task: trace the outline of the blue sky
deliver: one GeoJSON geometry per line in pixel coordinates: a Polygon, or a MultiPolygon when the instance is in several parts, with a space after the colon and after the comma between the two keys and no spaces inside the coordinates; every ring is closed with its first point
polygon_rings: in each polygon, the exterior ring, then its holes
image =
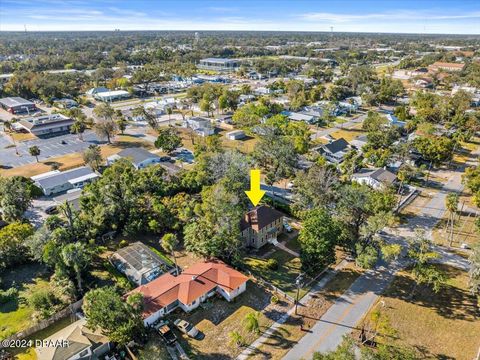
{"type": "Polygon", "coordinates": [[[279,0],[194,1],[188,0],[132,0],[128,1],[124,0],[0,0],[0,31],[23,30],[26,24],[28,31],[50,31],[113,30],[117,28],[124,30],[243,30],[330,31],[332,26],[334,31],[359,32],[429,33],[480,34],[480,1],[460,0],[437,0],[397,1],[387,0],[369,1],[353,0],[349,1],[279,0]]]}

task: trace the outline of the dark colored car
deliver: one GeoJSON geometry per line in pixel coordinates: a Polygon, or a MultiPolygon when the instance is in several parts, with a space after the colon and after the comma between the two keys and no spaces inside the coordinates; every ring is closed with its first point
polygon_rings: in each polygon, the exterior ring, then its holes
{"type": "Polygon", "coordinates": [[[165,342],[168,345],[173,345],[177,340],[176,336],[175,335],[168,325],[164,325],[157,329],[161,337],[165,342]]]}

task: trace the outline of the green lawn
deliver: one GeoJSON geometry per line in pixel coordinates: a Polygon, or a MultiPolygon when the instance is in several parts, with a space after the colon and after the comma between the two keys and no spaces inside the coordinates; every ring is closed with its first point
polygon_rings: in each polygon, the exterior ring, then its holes
{"type": "MultiPolygon", "coordinates": [[[[388,318],[392,327],[397,331],[395,342],[413,347],[421,358],[452,359],[459,359],[469,360],[475,358],[480,345],[480,315],[477,302],[468,289],[468,273],[446,265],[435,265],[445,273],[448,279],[446,286],[436,294],[426,286],[419,286],[413,298],[409,297],[415,284],[410,271],[402,271],[397,274],[392,284],[382,297],[379,303],[385,305],[372,307],[376,309],[380,309],[388,318]]],[[[369,321],[368,314],[365,321],[369,321]]]]}
{"type": "Polygon", "coordinates": [[[36,291],[48,288],[49,286],[49,282],[41,278],[35,278],[33,282],[20,289],[18,299],[9,302],[5,304],[0,305],[0,339],[6,338],[31,326],[36,322],[33,320],[34,310],[28,303],[28,298],[30,294],[36,291]]]}
{"type": "MultiPolygon", "coordinates": [[[[300,259],[282,250],[279,249],[265,259],[255,256],[248,256],[244,258],[246,266],[256,276],[264,279],[288,294],[294,298],[296,295],[296,289],[295,280],[301,271],[301,266],[300,259]],[[267,263],[268,259],[276,259],[279,266],[277,270],[272,270],[267,267],[267,263]]],[[[301,289],[300,296],[302,296],[306,293],[307,289],[301,289]]]]}

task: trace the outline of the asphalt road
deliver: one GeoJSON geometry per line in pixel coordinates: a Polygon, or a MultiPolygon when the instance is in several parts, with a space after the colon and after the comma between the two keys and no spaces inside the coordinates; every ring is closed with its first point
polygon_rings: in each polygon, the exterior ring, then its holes
{"type": "MultiPolygon", "coordinates": [[[[398,260],[387,265],[381,261],[374,270],[368,271],[359,277],[341,297],[337,299],[334,303],[315,325],[286,355],[283,360],[311,359],[314,352],[326,352],[334,350],[342,341],[342,337],[351,332],[392,281],[396,272],[406,265],[405,260],[398,260]]],[[[437,222],[442,218],[445,211],[445,197],[449,192],[462,190],[461,175],[461,169],[453,173],[443,187],[420,212],[418,216],[410,219],[408,223],[396,228],[387,230],[385,237],[387,241],[401,243],[405,251],[406,239],[414,234],[415,228],[422,228],[430,232],[437,222]]],[[[463,270],[468,270],[469,266],[467,261],[462,257],[452,253],[443,248],[437,247],[442,257],[436,261],[457,267],[463,270]]]]}

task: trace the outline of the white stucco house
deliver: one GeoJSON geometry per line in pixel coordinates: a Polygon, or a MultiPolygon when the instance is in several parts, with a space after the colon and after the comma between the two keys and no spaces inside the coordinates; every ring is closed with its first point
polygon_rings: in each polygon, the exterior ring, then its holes
{"type": "Polygon", "coordinates": [[[150,325],[175,309],[180,308],[186,312],[190,312],[196,308],[207,299],[217,294],[221,295],[227,301],[231,301],[246,290],[246,284],[249,278],[219,260],[213,260],[197,263],[186,269],[178,276],[166,273],[154,280],[133,290],[128,294],[139,293],[143,294],[144,308],[142,315],[145,326],[150,325]]]}

